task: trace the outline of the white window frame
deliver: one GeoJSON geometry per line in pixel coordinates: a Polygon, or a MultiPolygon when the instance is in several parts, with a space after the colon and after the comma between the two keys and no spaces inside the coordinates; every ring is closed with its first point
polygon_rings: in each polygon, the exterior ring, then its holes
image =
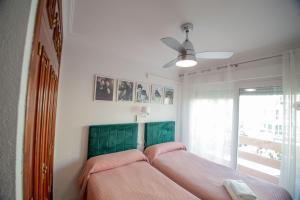
{"type": "Polygon", "coordinates": [[[234,95],[233,114],[233,118],[232,131],[233,129],[232,136],[232,144],[234,148],[232,148],[232,153],[233,157],[232,160],[233,166],[230,166],[234,169],[237,169],[238,150],[239,138],[239,99],[240,93],[239,95],[239,90],[243,88],[252,88],[278,86],[282,86],[282,78],[283,77],[280,76],[276,77],[269,77],[256,79],[252,79],[234,82],[234,95]]]}

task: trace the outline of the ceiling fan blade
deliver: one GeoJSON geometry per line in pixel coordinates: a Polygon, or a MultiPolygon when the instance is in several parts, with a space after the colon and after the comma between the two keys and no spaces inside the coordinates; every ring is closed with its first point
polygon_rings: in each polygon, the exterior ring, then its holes
{"type": "Polygon", "coordinates": [[[171,37],[164,37],[166,38],[162,38],[161,41],[168,46],[173,49],[177,51],[182,54],[185,54],[186,52],[185,48],[182,45],[182,44],[175,39],[171,37]]]}
{"type": "Polygon", "coordinates": [[[199,52],[201,53],[196,53],[196,57],[200,59],[226,59],[232,57],[234,53],[232,52],[199,52]]]}
{"type": "Polygon", "coordinates": [[[174,67],[176,62],[177,62],[178,59],[177,58],[169,62],[164,65],[163,64],[163,68],[167,68],[174,67]]]}

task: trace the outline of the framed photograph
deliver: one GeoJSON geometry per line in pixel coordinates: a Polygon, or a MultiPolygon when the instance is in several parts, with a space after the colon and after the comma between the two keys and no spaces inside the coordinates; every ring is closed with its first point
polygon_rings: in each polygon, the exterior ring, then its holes
{"type": "Polygon", "coordinates": [[[114,88],[115,80],[111,78],[96,75],[95,82],[95,91],[94,100],[100,100],[113,101],[114,97],[114,88]]]}
{"type": "Polygon", "coordinates": [[[169,87],[165,87],[164,90],[164,104],[172,105],[174,102],[174,89],[169,87]]]}
{"type": "Polygon", "coordinates": [[[117,101],[127,101],[131,102],[133,101],[134,89],[134,82],[130,81],[122,80],[118,80],[117,89],[117,101]]]}
{"type": "Polygon", "coordinates": [[[151,91],[151,103],[162,104],[163,102],[163,98],[164,92],[163,94],[164,88],[162,86],[158,85],[152,84],[151,91]]]}
{"type": "Polygon", "coordinates": [[[145,83],[139,82],[137,82],[136,85],[136,102],[145,103],[149,103],[150,93],[149,85],[145,83]]]}

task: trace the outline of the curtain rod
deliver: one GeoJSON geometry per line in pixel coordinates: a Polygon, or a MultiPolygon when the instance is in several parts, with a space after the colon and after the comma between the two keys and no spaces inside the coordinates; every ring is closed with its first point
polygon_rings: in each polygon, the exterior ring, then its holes
{"type": "MultiPolygon", "coordinates": [[[[265,60],[273,58],[280,57],[283,55],[281,54],[277,54],[277,55],[265,57],[249,60],[236,63],[215,67],[215,70],[225,69],[229,67],[229,66],[234,67],[238,67],[238,65],[254,62],[259,61],[265,60]]],[[[200,71],[196,71],[188,73],[186,74],[189,76],[194,75],[200,73],[204,73],[213,71],[213,69],[204,69],[200,71]]],[[[180,74],[179,77],[184,77],[185,74],[180,74]]]]}
{"type": "Polygon", "coordinates": [[[277,55],[266,57],[264,57],[260,58],[247,61],[245,61],[233,64],[231,65],[237,65],[244,64],[248,63],[253,62],[264,60],[274,58],[283,56],[281,55],[283,54],[279,54],[277,55]]]}

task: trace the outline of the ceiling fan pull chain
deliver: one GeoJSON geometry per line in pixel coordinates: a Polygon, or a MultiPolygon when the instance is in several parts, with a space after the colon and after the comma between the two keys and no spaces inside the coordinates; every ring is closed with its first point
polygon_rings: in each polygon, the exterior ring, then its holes
{"type": "Polygon", "coordinates": [[[187,28],[186,33],[186,40],[189,40],[188,33],[189,35],[189,30],[187,28]]]}

